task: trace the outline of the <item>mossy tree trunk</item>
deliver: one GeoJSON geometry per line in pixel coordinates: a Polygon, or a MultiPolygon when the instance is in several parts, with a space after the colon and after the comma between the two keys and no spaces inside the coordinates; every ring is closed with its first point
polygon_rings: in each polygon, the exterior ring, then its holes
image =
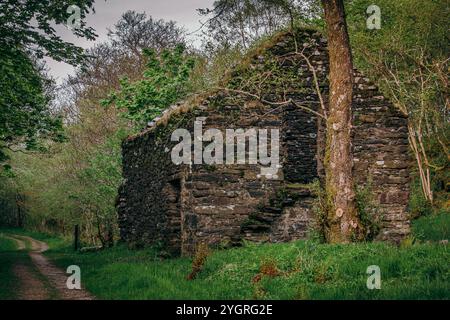
{"type": "Polygon", "coordinates": [[[330,69],[330,84],[329,109],[327,123],[327,130],[326,153],[324,162],[326,178],[325,186],[328,204],[326,236],[328,241],[332,243],[343,243],[361,239],[362,229],[356,207],[354,185],[352,174],[353,160],[351,145],[352,114],[351,110],[353,90],[353,65],[348,33],[346,24],[343,0],[322,0],[327,28],[330,69]]]}

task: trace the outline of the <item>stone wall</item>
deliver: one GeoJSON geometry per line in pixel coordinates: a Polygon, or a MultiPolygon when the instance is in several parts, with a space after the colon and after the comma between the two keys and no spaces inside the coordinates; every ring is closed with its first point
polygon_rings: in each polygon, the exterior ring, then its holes
{"type": "Polygon", "coordinates": [[[375,85],[360,73],[356,71],[355,76],[354,100],[353,115],[354,119],[353,142],[354,164],[354,175],[358,185],[366,184],[369,179],[382,219],[382,229],[378,239],[398,241],[409,233],[410,223],[407,211],[410,185],[409,169],[411,162],[409,151],[407,120],[405,116],[400,112],[385,98],[379,92],[375,85]]]}
{"type": "Polygon", "coordinates": [[[173,166],[170,158],[164,151],[165,145],[158,141],[154,131],[125,141],[123,145],[123,172],[124,180],[119,192],[119,203],[118,207],[120,232],[121,238],[127,242],[138,246],[150,243],[168,242],[172,238],[176,238],[176,234],[172,235],[168,234],[168,230],[174,228],[171,217],[171,213],[178,202],[177,195],[177,177],[181,176],[181,169],[173,166]],[[171,181],[175,181],[174,186],[169,185],[171,181]]]}
{"type": "MultiPolygon", "coordinates": [[[[296,42],[290,34],[279,34],[261,48],[252,53],[246,61],[232,73],[227,88],[198,101],[172,107],[161,118],[152,122],[147,130],[123,143],[124,182],[120,190],[118,213],[122,239],[132,244],[141,245],[160,243],[175,253],[191,253],[199,241],[219,246],[238,245],[242,240],[279,242],[306,238],[314,219],[314,196],[306,185],[323,176],[322,164],[324,127],[316,115],[291,103],[281,106],[275,103],[290,100],[320,113],[319,97],[315,88],[314,76],[304,56],[308,58],[316,73],[323,98],[327,102],[328,84],[328,58],[325,39],[315,30],[303,30],[296,33],[296,42]],[[261,168],[257,165],[174,165],[170,159],[170,152],[175,143],[170,141],[171,134],[175,128],[186,128],[192,133],[195,119],[203,119],[203,129],[216,128],[221,130],[243,128],[280,129],[282,166],[276,179],[257,178],[261,168]],[[295,54],[295,46],[305,55],[295,54]]],[[[408,162],[407,120],[389,103],[367,79],[355,70],[354,119],[353,145],[355,162],[354,167],[357,184],[362,185],[369,182],[377,201],[378,213],[383,216],[380,238],[396,241],[409,232],[409,223],[406,212],[409,187],[408,162]]]]}

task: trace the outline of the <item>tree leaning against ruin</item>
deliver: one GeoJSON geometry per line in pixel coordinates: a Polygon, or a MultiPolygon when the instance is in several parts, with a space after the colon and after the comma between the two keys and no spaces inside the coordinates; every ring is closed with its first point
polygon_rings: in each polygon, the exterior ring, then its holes
{"type": "Polygon", "coordinates": [[[353,67],[351,51],[347,29],[343,0],[322,0],[322,5],[324,10],[327,29],[330,69],[330,83],[329,112],[327,122],[327,135],[325,161],[324,161],[326,177],[325,187],[327,196],[327,222],[326,233],[327,241],[333,243],[350,242],[362,238],[363,232],[356,207],[354,185],[352,174],[353,160],[351,145],[352,112],[351,111],[353,91],[353,67]]]}

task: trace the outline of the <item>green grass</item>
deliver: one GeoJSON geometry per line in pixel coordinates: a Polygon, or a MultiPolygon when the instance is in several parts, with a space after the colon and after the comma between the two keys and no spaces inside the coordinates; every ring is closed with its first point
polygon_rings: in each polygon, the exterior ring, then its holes
{"type": "Polygon", "coordinates": [[[419,244],[404,249],[382,243],[342,245],[327,245],[304,241],[285,244],[256,245],[214,252],[208,259],[204,269],[194,281],[185,280],[191,269],[191,260],[187,258],[172,259],[161,261],[153,249],[132,251],[122,246],[96,253],[75,253],[62,249],[53,251],[50,255],[62,268],[72,264],[80,265],[82,272],[82,281],[93,294],[103,299],[300,299],[450,299],[450,254],[448,246],[433,244],[419,244]],[[366,270],[369,265],[377,265],[381,267],[382,290],[368,290],[366,286],[367,277],[366,270]],[[268,260],[273,262],[281,273],[273,278],[264,275],[260,282],[253,283],[252,279],[259,273],[261,264],[268,260]]]}
{"type": "Polygon", "coordinates": [[[17,248],[16,243],[13,239],[8,238],[2,233],[0,233],[0,300],[11,299],[16,298],[15,291],[16,293],[17,280],[14,275],[13,268],[14,263],[19,261],[21,262],[26,261],[27,255],[24,253],[19,253],[15,251],[17,248]]]}
{"type": "Polygon", "coordinates": [[[0,234],[0,252],[9,251],[13,251],[17,249],[16,242],[12,239],[6,236],[5,234],[1,233],[0,234]]]}
{"type": "Polygon", "coordinates": [[[405,247],[398,247],[384,243],[364,243],[344,245],[333,245],[321,244],[311,241],[301,241],[280,244],[248,245],[241,248],[214,251],[208,258],[203,270],[194,281],[185,280],[191,269],[191,258],[182,258],[161,260],[155,249],[130,250],[121,245],[99,252],[77,253],[72,251],[70,243],[60,239],[34,234],[35,238],[55,244],[47,254],[57,265],[64,269],[71,265],[80,265],[82,284],[99,299],[450,299],[450,253],[449,246],[435,243],[418,243],[405,247]],[[381,290],[368,290],[366,286],[367,277],[366,270],[369,265],[378,265],[381,270],[381,290]],[[274,277],[263,276],[259,282],[252,281],[260,272],[261,265],[274,265],[280,274],[274,277]]]}
{"type": "Polygon", "coordinates": [[[0,300],[7,300],[18,299],[17,295],[19,282],[14,273],[13,267],[15,263],[20,263],[25,265],[30,263],[28,255],[24,252],[7,252],[1,251],[0,254],[0,300]]]}
{"type": "Polygon", "coordinates": [[[424,241],[428,240],[433,241],[450,240],[450,212],[441,211],[441,212],[433,214],[428,216],[422,217],[412,222],[412,228],[413,232],[418,239],[424,241]]]}
{"type": "MultiPolygon", "coordinates": [[[[70,244],[70,240],[62,237],[58,237],[53,235],[44,233],[21,229],[19,228],[0,228],[0,233],[14,235],[19,235],[31,237],[37,240],[43,241],[49,245],[49,251],[51,251],[60,248],[66,247],[70,244]]],[[[30,249],[30,243],[27,241],[25,241],[27,249],[30,249]]]]}

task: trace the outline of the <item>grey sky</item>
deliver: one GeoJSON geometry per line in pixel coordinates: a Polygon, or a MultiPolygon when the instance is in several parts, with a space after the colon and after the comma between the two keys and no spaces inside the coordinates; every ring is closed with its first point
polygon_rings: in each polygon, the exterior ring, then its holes
{"type": "MultiPolygon", "coordinates": [[[[119,19],[122,13],[128,10],[134,10],[138,12],[145,12],[153,17],[157,19],[171,20],[175,21],[189,31],[194,31],[200,27],[199,21],[201,18],[196,11],[197,8],[203,8],[212,7],[214,0],[112,0],[96,0],[95,5],[96,13],[88,16],[86,20],[87,24],[95,29],[99,37],[94,41],[89,41],[75,37],[69,30],[62,26],[55,28],[65,41],[71,42],[81,47],[86,48],[92,47],[96,43],[107,40],[107,29],[112,27],[119,19]]],[[[60,84],[64,77],[73,72],[73,68],[69,65],[57,62],[50,59],[46,59],[51,75],[56,78],[57,82],[60,84]]],[[[195,42],[197,36],[193,35],[190,38],[195,42]]]]}

